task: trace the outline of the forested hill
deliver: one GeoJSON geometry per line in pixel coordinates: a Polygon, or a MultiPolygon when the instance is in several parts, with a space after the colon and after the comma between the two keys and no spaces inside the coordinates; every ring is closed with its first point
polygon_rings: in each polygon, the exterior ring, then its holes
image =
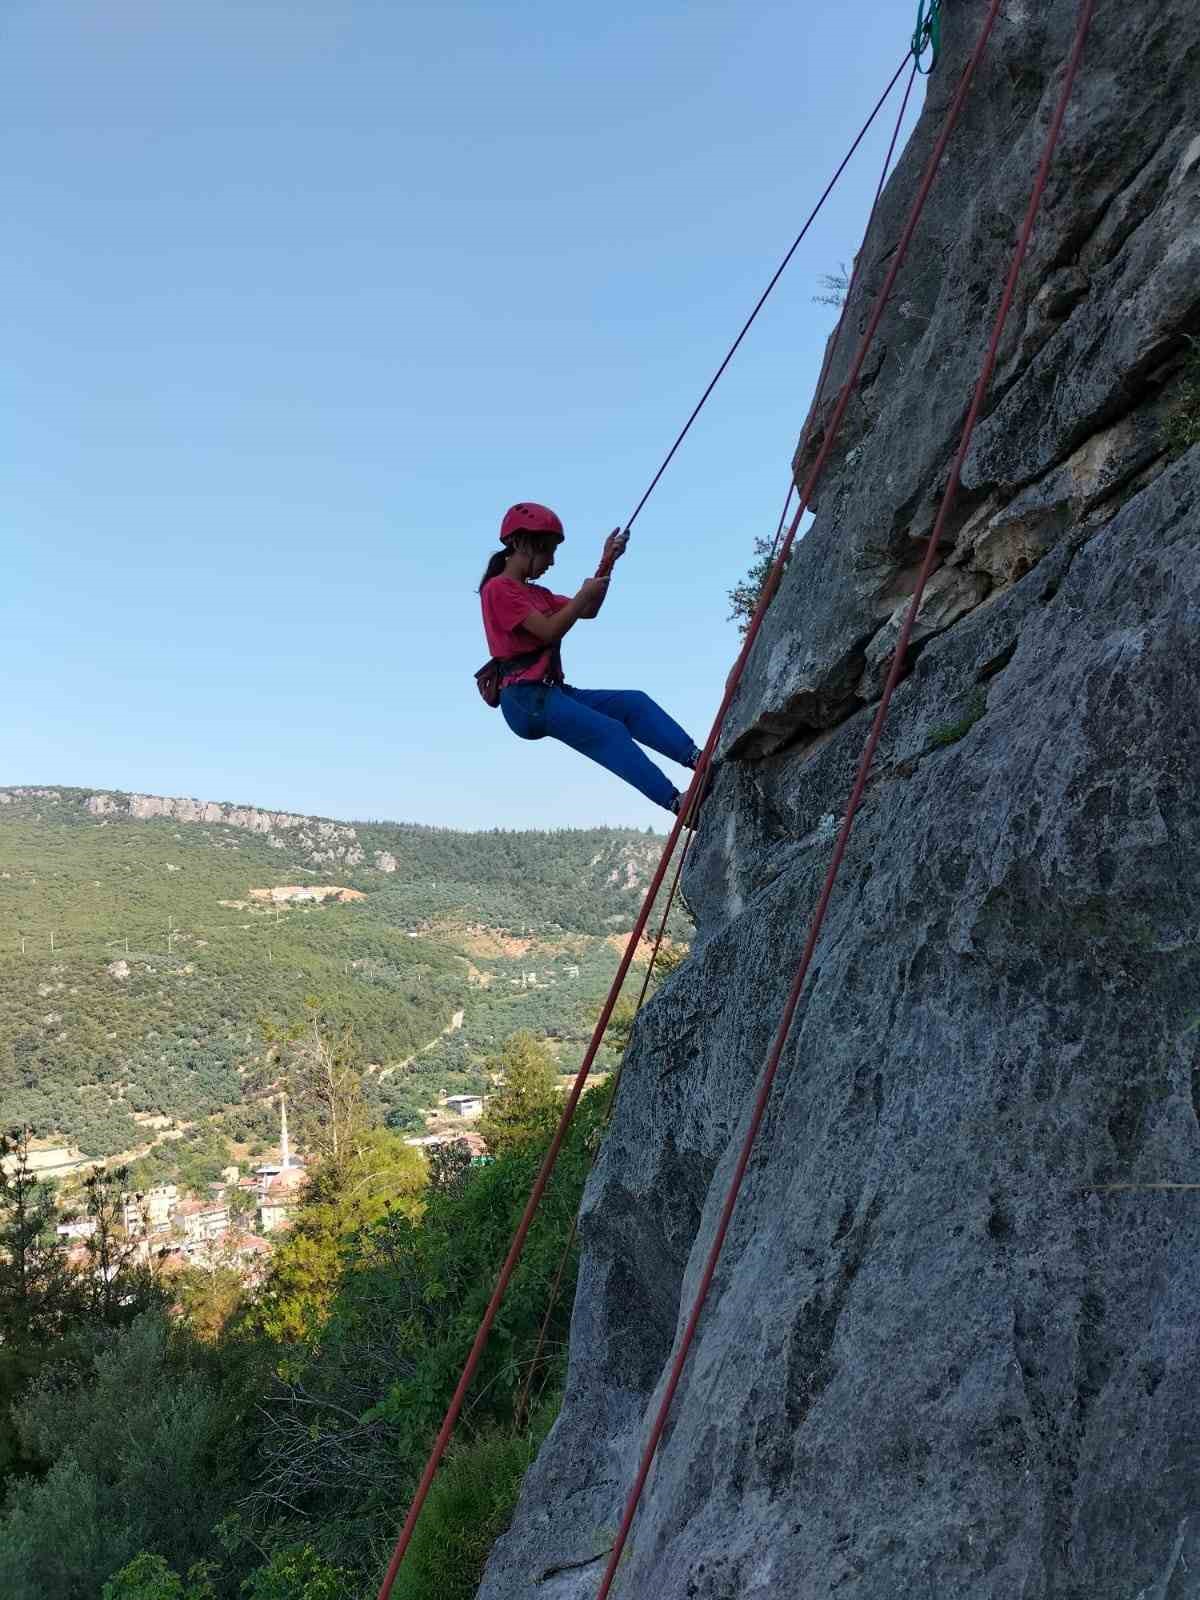
{"type": "Polygon", "coordinates": [[[473,833],[387,822],[350,823],[222,803],[64,788],[0,789],[0,1118],[103,1156],[143,1145],[166,1118],[186,1125],[223,1112],[223,1130],[236,1141],[255,1127],[252,1066],[261,1046],[263,1020],[293,1020],[314,995],[331,1021],[350,1024],[393,1118],[410,1117],[441,1088],[470,1080],[483,1054],[514,1028],[528,1026],[570,1042],[617,959],[609,939],[629,928],[662,844],[655,835],[611,829],[473,833]],[[464,1025],[429,1049],[460,1010],[464,1025]]]}

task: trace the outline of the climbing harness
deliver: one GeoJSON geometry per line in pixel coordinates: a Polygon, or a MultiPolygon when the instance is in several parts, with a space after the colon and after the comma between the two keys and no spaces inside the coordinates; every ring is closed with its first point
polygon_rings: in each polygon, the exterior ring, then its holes
{"type": "MultiPolygon", "coordinates": [[[[1046,184],[1093,14],[1095,0],[1082,0],[1074,41],[1024,219],[949,478],[892,659],[884,690],[861,756],[855,780],[804,947],[767,1062],[704,1269],[639,1466],[596,1600],[607,1600],[627,1542],[632,1523],[669,1414],[711,1285],[800,997],[805,982],[896,687],[904,670],[913,627],[936,561],[939,542],[957,498],[962,469],[985,398],[1046,184]]],[[[995,0],[984,33],[989,32],[1000,0],[995,0]]]]}
{"type": "MultiPolygon", "coordinates": [[[[685,802],[664,847],[423,1472],[378,1594],[387,1600],[462,1407],[690,810],[704,788],[717,742],[801,521],[828,460],[1003,1],[993,0],[947,113],[797,506],[755,608],[697,766],[685,802]]],[[[695,1301],[623,1517],[597,1600],[607,1600],[698,1324],[818,939],[891,699],[903,668],[917,610],[936,557],[940,536],[957,492],[963,457],[971,440],[1060,130],[1095,0],[1084,0],[1080,27],[987,357],[778,1031],[758,1088],[748,1128],[695,1301]]],[[[847,155],[687,421],[626,524],[627,532],[645,504],[849,159],[847,155]]],[[[904,62],[852,146],[851,155],[903,71],[904,62]]]]}
{"type": "Polygon", "coordinates": [[[941,48],[941,0],[918,0],[917,20],[912,42],[912,53],[918,72],[925,77],[933,73],[938,64],[941,48]],[[930,52],[927,64],[923,63],[922,58],[927,48],[930,52]]]}

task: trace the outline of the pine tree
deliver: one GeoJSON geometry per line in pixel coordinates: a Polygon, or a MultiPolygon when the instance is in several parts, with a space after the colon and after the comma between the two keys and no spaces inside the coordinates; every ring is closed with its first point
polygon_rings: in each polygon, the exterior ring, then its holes
{"type": "Polygon", "coordinates": [[[36,1176],[30,1165],[29,1129],[15,1129],[0,1137],[0,1341],[7,1352],[24,1351],[56,1335],[74,1296],[74,1286],[66,1262],[62,1241],[56,1232],[57,1217],[52,1188],[36,1176]]]}
{"type": "Polygon", "coordinates": [[[28,1470],[40,1463],[26,1454],[9,1422],[9,1409],[45,1365],[80,1306],[79,1280],[69,1271],[63,1243],[55,1231],[56,1217],[52,1189],[30,1169],[28,1129],[15,1129],[0,1137],[0,1484],[9,1473],[28,1470]]]}
{"type": "Polygon", "coordinates": [[[90,1269],[87,1276],[93,1314],[107,1324],[127,1320],[131,1294],[141,1300],[144,1286],[140,1281],[143,1276],[138,1267],[139,1241],[130,1237],[125,1228],[123,1198],[129,1182],[128,1168],[121,1167],[110,1170],[102,1166],[95,1169],[84,1182],[87,1212],[95,1227],[86,1242],[90,1269]]]}
{"type": "Polygon", "coordinates": [[[497,1155],[518,1146],[548,1138],[561,1110],[558,1072],[547,1046],[529,1031],[520,1031],[509,1038],[498,1055],[488,1061],[488,1072],[502,1079],[501,1087],[489,1098],[481,1131],[492,1153],[497,1155]]]}
{"type": "Polygon", "coordinates": [[[774,564],[775,554],[775,541],[757,536],[754,541],[754,560],[745,577],[727,593],[731,609],[727,620],[738,622],[739,633],[744,636],[747,632],[774,564]]]}

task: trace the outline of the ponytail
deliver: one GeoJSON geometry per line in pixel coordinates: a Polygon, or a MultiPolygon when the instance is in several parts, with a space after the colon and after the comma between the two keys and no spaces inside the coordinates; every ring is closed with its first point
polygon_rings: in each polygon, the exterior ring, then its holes
{"type": "Polygon", "coordinates": [[[548,532],[524,530],[518,530],[513,537],[511,544],[507,545],[490,557],[479,586],[480,594],[488,582],[502,573],[507,562],[516,550],[526,551],[531,550],[553,549],[561,541],[560,537],[548,532]]]}
{"type": "Polygon", "coordinates": [[[507,561],[512,553],[508,548],[502,548],[489,558],[479,585],[480,594],[489,581],[502,574],[507,561]]]}

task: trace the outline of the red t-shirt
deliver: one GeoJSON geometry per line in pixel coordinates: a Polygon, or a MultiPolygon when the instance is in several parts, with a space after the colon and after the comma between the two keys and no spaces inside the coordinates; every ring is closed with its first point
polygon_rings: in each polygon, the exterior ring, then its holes
{"type": "MultiPolygon", "coordinates": [[[[537,648],[540,640],[520,625],[533,610],[550,616],[569,603],[569,597],[555,594],[544,587],[501,575],[490,580],[484,587],[481,597],[484,627],[489,650],[492,657],[505,658],[527,653],[537,648]]],[[[547,671],[551,646],[547,646],[544,653],[530,667],[506,675],[502,683],[540,681],[547,671]]]]}

